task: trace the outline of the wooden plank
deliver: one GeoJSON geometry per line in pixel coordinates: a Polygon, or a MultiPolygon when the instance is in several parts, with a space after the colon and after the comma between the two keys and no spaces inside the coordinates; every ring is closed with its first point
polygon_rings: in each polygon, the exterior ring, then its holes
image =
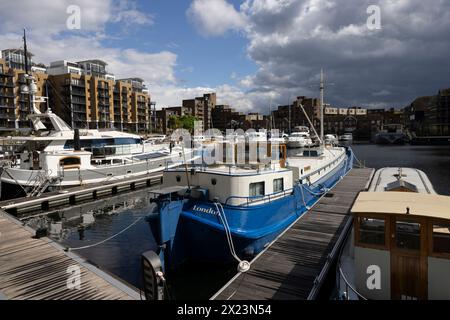
{"type": "Polygon", "coordinates": [[[326,265],[329,255],[333,250],[350,217],[349,211],[359,191],[365,187],[373,172],[373,169],[353,169],[331,190],[328,196],[322,197],[316,205],[299,219],[280,237],[275,241],[261,254],[252,261],[250,270],[245,273],[239,273],[212,298],[221,300],[230,299],[307,299],[314,286],[315,281],[326,265]]]}
{"type": "Polygon", "coordinates": [[[47,238],[36,239],[32,237],[32,232],[19,224],[5,213],[0,211],[0,292],[8,299],[133,299],[138,298],[140,294],[132,288],[123,284],[119,286],[114,285],[117,281],[102,271],[94,272],[91,266],[81,258],[73,259],[74,255],[69,256],[60,247],[53,245],[51,240],[47,238]],[[80,267],[81,289],[70,289],[67,285],[67,280],[70,275],[67,272],[67,268],[74,265],[80,267]]]}

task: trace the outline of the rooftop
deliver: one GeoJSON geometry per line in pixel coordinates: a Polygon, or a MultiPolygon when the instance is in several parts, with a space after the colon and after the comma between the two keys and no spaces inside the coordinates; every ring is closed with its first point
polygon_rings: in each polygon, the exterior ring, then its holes
{"type": "Polygon", "coordinates": [[[450,196],[446,196],[434,194],[407,192],[361,192],[358,196],[351,210],[354,213],[374,213],[397,214],[407,215],[407,208],[409,208],[409,215],[440,218],[445,219],[450,219],[450,212],[448,208],[450,207],[450,196]]]}

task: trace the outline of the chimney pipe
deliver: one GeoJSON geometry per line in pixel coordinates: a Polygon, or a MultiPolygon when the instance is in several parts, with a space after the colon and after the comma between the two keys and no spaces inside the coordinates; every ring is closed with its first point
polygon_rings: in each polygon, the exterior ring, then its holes
{"type": "Polygon", "coordinates": [[[77,128],[75,129],[74,130],[74,151],[81,151],[81,147],[80,138],[79,129],[77,128]]]}

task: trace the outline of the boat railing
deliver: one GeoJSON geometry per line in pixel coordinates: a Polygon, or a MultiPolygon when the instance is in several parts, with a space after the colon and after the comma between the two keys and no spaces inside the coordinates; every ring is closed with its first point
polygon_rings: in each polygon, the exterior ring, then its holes
{"type": "MultiPolygon", "coordinates": [[[[322,171],[325,166],[316,169],[306,174],[300,176],[299,181],[302,182],[303,182],[304,179],[309,180],[311,176],[318,173],[318,172],[322,171]]],[[[326,166],[328,166],[331,164],[335,161],[339,162],[341,159],[342,158],[346,156],[346,155],[345,151],[343,154],[338,157],[338,158],[334,160],[329,162],[326,166]]]]}
{"type": "Polygon", "coordinates": [[[234,206],[243,206],[241,205],[249,206],[250,204],[254,204],[259,202],[263,202],[265,203],[273,201],[282,197],[284,197],[293,193],[294,188],[290,188],[285,190],[280,191],[270,194],[266,195],[250,196],[229,196],[225,201],[225,205],[229,205],[233,206],[233,204],[228,204],[233,200],[245,200],[241,203],[234,206]]]}
{"type": "Polygon", "coordinates": [[[344,271],[342,270],[341,263],[341,258],[347,242],[348,241],[348,237],[351,236],[352,232],[350,230],[345,236],[343,240],[343,244],[340,249],[336,266],[337,271],[336,282],[336,287],[339,294],[339,291],[341,287],[341,279],[344,283],[345,287],[345,295],[337,297],[339,298],[337,299],[342,299],[349,300],[349,290],[355,294],[358,298],[364,300],[369,300],[361,294],[357,289],[352,286],[346,277],[344,271]]]}
{"type": "MultiPolygon", "coordinates": [[[[273,172],[278,170],[276,163],[272,163],[264,164],[266,163],[250,164],[245,164],[241,165],[237,164],[219,164],[209,165],[197,164],[191,163],[193,164],[188,164],[188,171],[194,170],[200,172],[204,172],[214,174],[225,174],[237,176],[244,176],[257,174],[262,173],[268,173],[273,172]],[[242,172],[240,172],[236,169],[246,169],[242,172]],[[225,169],[220,169],[222,167],[225,169]]],[[[180,168],[166,168],[166,171],[178,171],[180,168]]]]}

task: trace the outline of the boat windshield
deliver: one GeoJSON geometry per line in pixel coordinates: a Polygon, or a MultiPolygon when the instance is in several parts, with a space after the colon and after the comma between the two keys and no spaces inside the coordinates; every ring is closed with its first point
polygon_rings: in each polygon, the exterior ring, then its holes
{"type": "MultiPolygon", "coordinates": [[[[103,138],[99,139],[81,139],[80,144],[82,149],[92,152],[94,157],[96,156],[117,155],[131,154],[132,148],[136,147],[142,143],[142,139],[136,138],[103,138]]],[[[74,140],[67,140],[64,145],[64,149],[69,149],[69,150],[74,148],[74,140]]]]}
{"type": "Polygon", "coordinates": [[[30,152],[37,151],[44,151],[47,146],[53,141],[51,140],[28,140],[30,141],[26,141],[18,150],[19,153],[26,151],[30,152]]]}

